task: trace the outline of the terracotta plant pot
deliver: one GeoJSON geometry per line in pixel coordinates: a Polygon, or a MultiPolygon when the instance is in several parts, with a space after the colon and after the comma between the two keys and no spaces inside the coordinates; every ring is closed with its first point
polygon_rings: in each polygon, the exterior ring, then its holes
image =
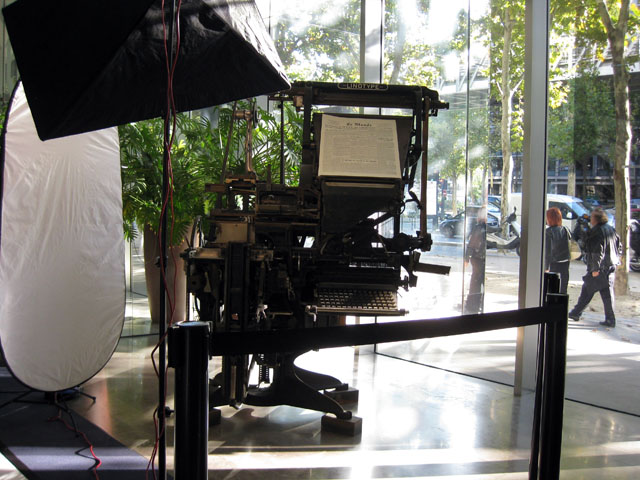
{"type": "MultiPolygon", "coordinates": [[[[184,269],[184,262],[180,255],[187,247],[187,243],[183,242],[180,246],[169,247],[168,260],[166,267],[166,279],[169,286],[169,290],[165,308],[168,313],[172,303],[174,308],[172,323],[186,320],[186,277],[184,269]]],[[[150,226],[146,224],[143,235],[143,249],[145,268],[145,279],[152,324],[158,325],[160,320],[159,316],[160,300],[160,283],[161,279],[160,268],[156,265],[159,257],[159,248],[157,234],[153,232],[150,226]]]]}

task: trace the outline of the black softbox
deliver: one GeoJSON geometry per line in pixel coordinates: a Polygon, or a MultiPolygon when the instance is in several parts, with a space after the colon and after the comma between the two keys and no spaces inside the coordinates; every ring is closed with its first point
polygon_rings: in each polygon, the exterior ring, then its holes
{"type": "MultiPolygon", "coordinates": [[[[4,18],[39,137],[43,140],[81,133],[159,116],[166,114],[167,71],[164,37],[172,20],[167,18],[167,28],[162,27],[162,0],[19,0],[3,9],[4,18]]],[[[182,0],[180,12],[180,49],[173,82],[176,111],[188,111],[288,88],[289,84],[278,56],[253,1],[213,0],[182,0]]]]}

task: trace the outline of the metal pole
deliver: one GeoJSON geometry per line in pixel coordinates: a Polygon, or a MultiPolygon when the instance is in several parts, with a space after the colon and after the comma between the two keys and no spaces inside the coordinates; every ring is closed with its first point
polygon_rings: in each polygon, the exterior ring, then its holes
{"type": "Polygon", "coordinates": [[[209,324],[205,322],[181,322],[169,328],[168,334],[169,352],[169,366],[175,368],[175,430],[174,453],[174,475],[176,480],[206,480],[208,475],[208,368],[209,324]]]}
{"type": "Polygon", "coordinates": [[[281,101],[280,104],[281,113],[280,118],[281,121],[280,128],[280,184],[285,186],[285,170],[284,147],[284,124],[285,120],[284,111],[284,101],[281,101]]]}
{"type": "MultiPolygon", "coordinates": [[[[536,385],[534,406],[532,435],[529,468],[529,480],[537,479],[539,468],[540,436],[540,425],[543,388],[544,357],[546,338],[546,329],[540,326],[538,333],[537,365],[536,370],[536,385]]],[[[560,276],[556,273],[545,273],[543,287],[543,305],[548,305],[547,293],[557,293],[560,289],[560,276]]]]}
{"type": "Polygon", "coordinates": [[[545,324],[547,340],[545,355],[543,398],[541,417],[540,470],[540,479],[551,480],[559,479],[562,435],[563,413],[566,361],[568,295],[549,295],[548,304],[563,305],[565,314],[559,315],[555,321],[545,324]]]}
{"type": "Polygon", "coordinates": [[[568,295],[559,293],[560,281],[558,274],[546,273],[544,279],[543,300],[544,306],[563,306],[560,310],[556,309],[553,317],[543,324],[539,335],[538,348],[537,377],[532,438],[529,471],[529,480],[552,480],[559,479],[562,435],[563,409],[566,361],[567,325],[568,295]]]}
{"type": "Polygon", "coordinates": [[[429,97],[425,97],[424,104],[424,111],[422,112],[424,116],[422,128],[422,149],[420,187],[421,194],[420,199],[421,204],[420,215],[420,237],[422,238],[426,236],[427,232],[427,190],[428,168],[428,141],[429,121],[430,101],[429,97]]]}
{"type": "MultiPolygon", "coordinates": [[[[165,377],[166,363],[166,347],[165,338],[167,322],[166,315],[166,305],[165,274],[162,274],[160,284],[159,311],[159,329],[158,333],[159,339],[159,362],[158,369],[159,373],[158,392],[159,399],[158,404],[158,471],[160,480],[166,480],[166,440],[165,427],[166,381],[165,377]]],[[[169,88],[167,88],[167,99],[164,129],[163,178],[161,205],[163,205],[168,195],[169,187],[169,159],[170,155],[168,143],[170,136],[171,101],[169,88]]],[[[160,253],[161,266],[166,272],[167,250],[167,209],[161,214],[160,225],[160,253]]],[[[175,0],[170,3],[170,12],[169,39],[170,44],[169,53],[169,66],[171,67],[175,55],[174,34],[175,12],[175,0]]],[[[167,72],[168,77],[171,72],[167,72]]]]}

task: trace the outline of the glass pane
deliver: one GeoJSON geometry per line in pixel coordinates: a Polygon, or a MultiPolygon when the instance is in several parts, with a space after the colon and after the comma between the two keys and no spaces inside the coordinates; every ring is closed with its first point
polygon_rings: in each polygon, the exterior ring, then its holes
{"type": "Polygon", "coordinates": [[[126,242],[125,274],[126,290],[125,320],[122,335],[124,337],[157,333],[159,326],[151,321],[151,317],[150,312],[145,279],[145,266],[143,250],[143,237],[140,233],[135,239],[126,242]]]}
{"type": "MultiPolygon", "coordinates": [[[[549,168],[547,207],[553,211],[548,214],[545,256],[548,270],[567,276],[570,314],[568,336],[567,375],[565,392],[567,398],[638,415],[640,408],[636,399],[640,381],[636,373],[640,367],[640,337],[635,333],[640,302],[640,278],[638,262],[640,226],[635,219],[640,212],[639,161],[640,91],[635,88],[638,50],[637,27],[630,25],[623,54],[629,75],[626,79],[618,75],[622,70],[613,68],[615,52],[605,36],[591,34],[605,30],[601,13],[593,5],[584,9],[577,29],[566,30],[562,1],[552,0],[551,9],[560,15],[551,34],[550,57],[559,67],[551,70],[549,89],[549,162],[555,169],[549,168]],[[614,229],[624,241],[628,231],[628,248],[614,271],[610,254],[599,254],[605,238],[610,238],[610,229],[614,229]],[[567,262],[566,243],[562,234],[564,227],[572,233],[567,262]],[[596,209],[602,209],[604,214],[590,215],[596,209]],[[600,323],[615,320],[615,327],[600,323]],[[626,132],[632,133],[627,142],[626,132]]],[[[612,9],[613,23],[617,22],[617,12],[612,9]]]]}
{"type": "MultiPolygon", "coordinates": [[[[2,62],[1,66],[2,70],[2,75],[1,79],[2,85],[2,109],[4,114],[5,105],[6,105],[18,79],[17,65],[15,59],[10,43],[7,31],[4,26],[4,17],[0,15],[0,24],[2,27],[1,47],[2,51],[2,62]]],[[[8,6],[16,0],[3,0],[0,4],[1,7],[8,6]]]]}
{"type": "Polygon", "coordinates": [[[275,43],[278,53],[291,80],[344,81],[359,81],[360,23],[360,0],[329,0],[310,2],[298,0],[285,0],[276,2],[270,1],[257,2],[261,12],[275,43]]]}
{"type": "MultiPolygon", "coordinates": [[[[430,119],[428,169],[429,178],[427,211],[434,244],[430,252],[423,254],[421,262],[451,265],[450,276],[419,274],[418,287],[403,295],[411,318],[432,318],[516,309],[518,290],[520,217],[505,215],[501,212],[503,186],[502,149],[500,138],[502,111],[496,84],[491,91],[490,80],[498,78],[488,60],[496,54],[498,42],[488,35],[489,2],[430,2],[403,2],[387,2],[385,11],[384,78],[389,83],[421,84],[437,90],[443,100],[450,103],[450,110],[439,112],[438,116],[430,119]]],[[[400,344],[378,345],[378,351],[394,356],[509,384],[513,383],[516,336],[515,329],[471,335],[428,339],[400,344]]],[[[521,141],[515,141],[512,149],[515,166],[508,173],[510,193],[521,185],[519,163],[521,141]]],[[[418,212],[408,207],[402,221],[408,230],[415,229],[418,212]]],[[[504,211],[511,213],[518,199],[508,196],[504,211]]],[[[517,20],[523,25],[524,15],[517,20]]]]}

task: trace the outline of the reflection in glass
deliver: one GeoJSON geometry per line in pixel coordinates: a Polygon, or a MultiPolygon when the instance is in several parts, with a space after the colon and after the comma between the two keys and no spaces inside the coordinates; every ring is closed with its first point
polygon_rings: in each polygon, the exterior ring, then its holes
{"type": "Polygon", "coordinates": [[[310,2],[298,0],[258,2],[260,10],[274,40],[277,51],[291,80],[344,81],[358,81],[360,76],[359,70],[360,60],[360,0],[329,0],[310,2]]]}

